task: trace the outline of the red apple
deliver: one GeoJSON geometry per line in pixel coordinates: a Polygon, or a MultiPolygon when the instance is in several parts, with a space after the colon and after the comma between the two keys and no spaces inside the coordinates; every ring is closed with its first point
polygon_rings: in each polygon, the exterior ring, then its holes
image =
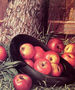
{"type": "Polygon", "coordinates": [[[39,46],[35,46],[35,50],[34,61],[35,61],[40,58],[43,58],[44,54],[45,51],[43,50],[44,49],[39,46]]]}
{"type": "Polygon", "coordinates": [[[35,50],[33,45],[29,43],[25,43],[21,45],[20,48],[20,52],[21,56],[25,59],[29,59],[33,58],[34,54],[35,54],[35,50]]]}
{"type": "Polygon", "coordinates": [[[50,49],[59,53],[61,53],[64,49],[64,45],[62,41],[63,40],[61,40],[57,38],[53,38],[49,40],[47,45],[49,49],[50,49]]]}
{"type": "Polygon", "coordinates": [[[30,90],[30,89],[32,85],[32,80],[28,75],[24,74],[20,74],[16,75],[13,79],[13,84],[16,90],[30,90]]]}
{"type": "Polygon", "coordinates": [[[49,75],[51,71],[51,65],[49,61],[43,58],[39,58],[41,59],[37,59],[34,64],[34,69],[39,72],[44,74],[49,75]]]}
{"type": "Polygon", "coordinates": [[[51,74],[53,76],[60,76],[62,72],[62,71],[61,67],[57,64],[51,64],[52,69],[51,74]]]}
{"type": "Polygon", "coordinates": [[[75,55],[72,53],[64,53],[63,55],[62,53],[62,58],[68,62],[71,66],[75,67],[75,55]]]}
{"type": "Polygon", "coordinates": [[[44,58],[48,60],[49,60],[50,63],[54,63],[59,64],[60,60],[60,58],[58,54],[59,53],[54,52],[56,51],[49,50],[51,51],[46,51],[44,54],[44,58]]]}
{"type": "Polygon", "coordinates": [[[33,68],[34,66],[34,64],[32,60],[28,59],[24,60],[27,64],[33,68]]]}
{"type": "Polygon", "coordinates": [[[0,61],[2,62],[6,59],[7,55],[6,49],[2,46],[0,46],[0,61]]]}
{"type": "Polygon", "coordinates": [[[75,43],[71,43],[67,45],[66,45],[64,49],[64,53],[74,53],[75,55],[75,43]]]}
{"type": "Polygon", "coordinates": [[[60,66],[62,73],[63,71],[63,66],[60,62],[58,65],[60,66]]]}

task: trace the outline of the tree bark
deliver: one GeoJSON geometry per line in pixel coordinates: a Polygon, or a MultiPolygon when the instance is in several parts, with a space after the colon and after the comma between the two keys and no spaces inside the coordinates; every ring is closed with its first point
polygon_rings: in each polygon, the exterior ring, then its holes
{"type": "Polygon", "coordinates": [[[8,0],[0,0],[0,26],[2,24],[4,15],[5,12],[8,4],[8,0]]]}
{"type": "Polygon", "coordinates": [[[10,42],[12,38],[18,34],[27,34],[33,36],[37,38],[39,33],[37,33],[43,31],[41,30],[46,30],[47,26],[47,19],[48,15],[47,17],[48,13],[47,15],[48,7],[48,0],[13,0],[9,2],[7,9],[5,13],[4,20],[3,24],[0,26],[0,40],[1,42],[6,44],[10,42]]]}

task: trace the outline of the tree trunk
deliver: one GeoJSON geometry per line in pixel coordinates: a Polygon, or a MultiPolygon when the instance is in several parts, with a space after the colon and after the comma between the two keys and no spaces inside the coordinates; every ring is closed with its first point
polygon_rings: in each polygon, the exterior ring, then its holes
{"type": "Polygon", "coordinates": [[[8,4],[8,0],[0,0],[0,26],[2,24],[4,15],[5,12],[8,4]]]}
{"type": "Polygon", "coordinates": [[[5,43],[5,44],[9,43],[14,36],[18,34],[26,34],[31,35],[35,37],[38,37],[38,33],[36,32],[41,32],[42,30],[46,30],[47,26],[47,19],[48,15],[47,17],[48,13],[47,15],[48,7],[48,0],[13,0],[9,2],[7,9],[5,13],[4,20],[3,24],[0,26],[0,42],[5,43]]]}

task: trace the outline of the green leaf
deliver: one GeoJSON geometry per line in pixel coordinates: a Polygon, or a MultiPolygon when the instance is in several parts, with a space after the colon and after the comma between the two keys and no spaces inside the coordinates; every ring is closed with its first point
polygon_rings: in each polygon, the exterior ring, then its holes
{"type": "Polygon", "coordinates": [[[20,61],[16,61],[12,62],[8,61],[9,62],[3,62],[0,66],[0,71],[10,68],[15,67],[20,63],[20,61]]]}

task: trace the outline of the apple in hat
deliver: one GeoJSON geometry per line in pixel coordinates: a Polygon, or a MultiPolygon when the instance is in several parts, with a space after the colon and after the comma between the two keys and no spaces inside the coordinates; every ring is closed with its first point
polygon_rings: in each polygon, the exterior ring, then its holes
{"type": "Polygon", "coordinates": [[[34,62],[32,60],[28,59],[24,60],[27,64],[33,68],[34,66],[34,62]]]}
{"type": "Polygon", "coordinates": [[[48,60],[49,60],[50,63],[54,63],[59,64],[60,60],[60,58],[57,52],[50,50],[48,52],[47,50],[44,54],[44,58],[48,60]]]}
{"type": "Polygon", "coordinates": [[[75,55],[72,53],[65,53],[61,55],[63,59],[67,61],[72,67],[75,67],[75,55]]]}
{"type": "Polygon", "coordinates": [[[35,50],[34,61],[35,61],[40,58],[43,58],[44,54],[45,51],[43,50],[44,49],[39,46],[35,46],[35,50]]]}
{"type": "Polygon", "coordinates": [[[67,44],[64,49],[64,53],[71,53],[75,54],[75,43],[69,43],[71,44],[67,44]]]}
{"type": "Polygon", "coordinates": [[[64,50],[64,46],[63,41],[58,38],[53,38],[49,40],[47,44],[48,48],[52,50],[58,52],[56,53],[60,53],[64,50]]]}
{"type": "Polygon", "coordinates": [[[62,69],[60,65],[58,64],[56,64],[52,63],[51,65],[52,69],[51,74],[52,76],[56,76],[56,77],[61,75],[62,71],[62,69]]]}
{"type": "Polygon", "coordinates": [[[35,50],[33,45],[29,43],[25,43],[21,45],[20,48],[20,52],[21,56],[25,59],[29,59],[33,58],[34,54],[35,54],[35,50]]]}
{"type": "Polygon", "coordinates": [[[50,62],[46,59],[42,58],[38,59],[37,59],[34,64],[34,69],[39,72],[44,74],[49,75],[51,71],[51,66],[50,62]]]}

